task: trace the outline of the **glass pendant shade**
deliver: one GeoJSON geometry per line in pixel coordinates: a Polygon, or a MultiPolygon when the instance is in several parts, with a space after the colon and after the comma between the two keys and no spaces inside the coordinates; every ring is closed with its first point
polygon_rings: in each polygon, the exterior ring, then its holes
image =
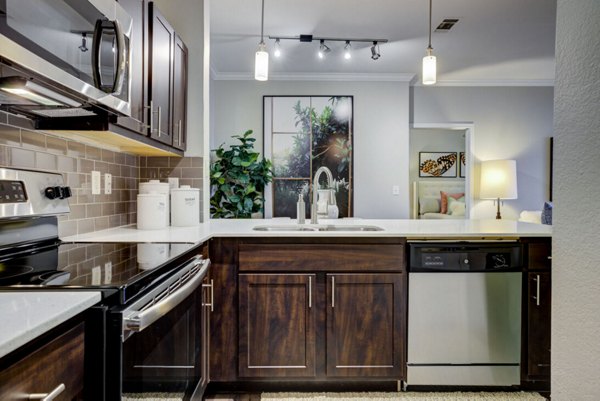
{"type": "Polygon", "coordinates": [[[268,79],[269,55],[264,44],[265,43],[261,43],[256,53],[255,58],[255,80],[262,81],[267,81],[268,79]]]}
{"type": "Polygon", "coordinates": [[[423,58],[422,81],[423,85],[431,85],[436,83],[436,57],[429,54],[423,58]]]}

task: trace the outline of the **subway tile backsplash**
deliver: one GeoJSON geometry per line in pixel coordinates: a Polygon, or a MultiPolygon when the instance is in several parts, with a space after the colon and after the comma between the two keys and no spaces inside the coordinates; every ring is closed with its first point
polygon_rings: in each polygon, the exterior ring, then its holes
{"type": "Polygon", "coordinates": [[[143,157],[102,149],[40,132],[14,127],[3,122],[10,121],[11,116],[0,111],[0,166],[33,169],[61,173],[67,185],[72,188],[73,196],[69,201],[71,211],[69,215],[59,217],[59,233],[61,237],[136,223],[136,200],[139,182],[154,179],[165,181],[167,177],[178,177],[181,185],[189,185],[202,189],[202,157],[143,157]],[[110,173],[113,179],[112,194],[91,195],[91,174],[93,170],[102,172],[102,191],[104,187],[104,173],[110,173]]]}

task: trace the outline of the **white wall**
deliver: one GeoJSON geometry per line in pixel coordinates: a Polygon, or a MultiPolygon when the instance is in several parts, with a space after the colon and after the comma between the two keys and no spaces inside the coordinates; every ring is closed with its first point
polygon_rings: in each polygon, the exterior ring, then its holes
{"type": "Polygon", "coordinates": [[[495,208],[492,201],[478,201],[479,181],[479,161],[495,159],[517,159],[519,199],[505,202],[501,212],[505,218],[516,219],[521,210],[540,210],[549,196],[549,139],[553,134],[553,87],[414,87],[411,91],[411,123],[473,122],[474,126],[474,207],[474,218],[495,218],[495,208]]]}
{"type": "Polygon", "coordinates": [[[600,195],[600,112],[600,24],[600,2],[596,0],[558,0],[556,51],[556,88],[554,124],[556,134],[555,151],[555,199],[553,247],[552,324],[552,399],[558,401],[567,400],[590,401],[600,399],[599,371],[600,367],[600,257],[598,253],[600,246],[598,202],[600,195]]]}
{"type": "Polygon", "coordinates": [[[256,148],[262,151],[263,107],[263,95],[353,95],[354,99],[354,215],[358,217],[373,218],[408,218],[409,212],[408,176],[409,164],[408,156],[409,136],[408,116],[409,108],[409,82],[331,82],[275,81],[260,82],[252,81],[212,81],[211,95],[212,99],[211,113],[214,118],[211,136],[211,148],[215,148],[222,143],[230,144],[235,142],[229,137],[252,128],[258,138],[256,148]],[[399,185],[403,193],[399,196],[392,196],[392,185],[399,185]]]}
{"type": "Polygon", "coordinates": [[[204,125],[203,114],[204,116],[203,85],[205,66],[204,56],[205,20],[204,0],[153,0],[160,11],[166,18],[183,40],[188,48],[188,98],[187,121],[187,147],[186,156],[203,156],[204,125]]]}

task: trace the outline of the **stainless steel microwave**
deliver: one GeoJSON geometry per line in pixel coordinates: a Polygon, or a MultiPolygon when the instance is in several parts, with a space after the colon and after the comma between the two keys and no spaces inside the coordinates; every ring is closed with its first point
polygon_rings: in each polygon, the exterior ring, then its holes
{"type": "Polygon", "coordinates": [[[130,40],[133,20],[115,0],[0,0],[0,60],[5,67],[0,66],[0,104],[11,104],[29,106],[28,111],[46,117],[84,115],[91,109],[84,107],[90,104],[119,115],[129,116],[131,112],[130,95],[130,40]]]}

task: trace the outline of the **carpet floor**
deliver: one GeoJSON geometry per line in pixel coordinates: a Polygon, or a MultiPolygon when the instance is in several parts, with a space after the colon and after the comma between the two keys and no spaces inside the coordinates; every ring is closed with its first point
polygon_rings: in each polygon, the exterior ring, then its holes
{"type": "Polygon", "coordinates": [[[537,393],[529,392],[419,392],[391,393],[377,392],[367,392],[363,393],[261,393],[261,401],[359,401],[363,400],[376,401],[480,401],[543,401],[546,399],[537,393]]]}

